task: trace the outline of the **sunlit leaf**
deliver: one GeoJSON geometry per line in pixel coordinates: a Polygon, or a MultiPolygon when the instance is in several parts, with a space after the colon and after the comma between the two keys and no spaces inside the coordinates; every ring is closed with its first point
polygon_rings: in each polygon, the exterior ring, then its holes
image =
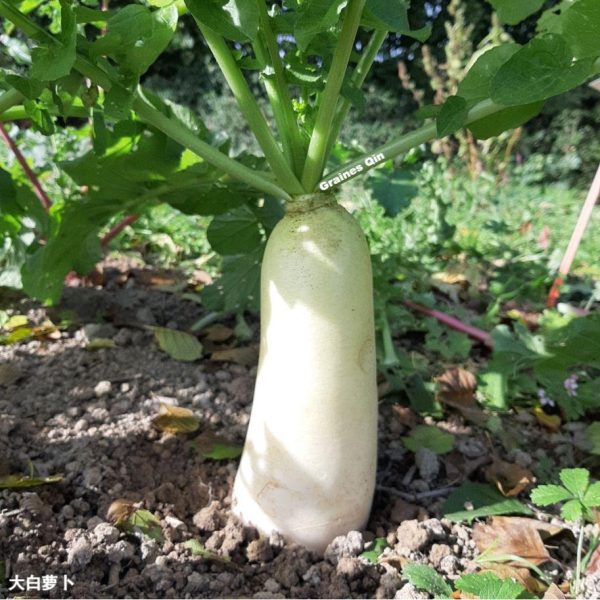
{"type": "Polygon", "coordinates": [[[451,451],[454,444],[454,437],[452,434],[445,432],[434,426],[419,425],[406,437],[402,437],[403,444],[411,451],[416,452],[421,448],[426,448],[438,454],[445,454],[451,451]]]}
{"type": "Polygon", "coordinates": [[[435,598],[449,598],[452,593],[452,589],[440,574],[430,566],[426,565],[412,563],[405,566],[402,570],[402,575],[413,585],[417,588],[426,591],[435,598]]]}
{"type": "Polygon", "coordinates": [[[532,511],[516,499],[503,497],[495,488],[490,485],[470,482],[466,482],[459,488],[452,492],[442,508],[445,517],[454,521],[473,521],[474,519],[493,515],[520,514],[530,515],[532,511]]]}
{"type": "Polygon", "coordinates": [[[194,440],[194,444],[199,453],[205,458],[216,460],[224,460],[237,458],[242,454],[243,447],[232,443],[225,439],[209,431],[204,432],[194,440]]]}
{"type": "Polygon", "coordinates": [[[202,357],[203,351],[202,345],[196,337],[186,332],[160,327],[153,327],[156,340],[160,348],[175,360],[191,362],[196,360],[202,357]]]}
{"type": "Polygon", "coordinates": [[[36,477],[17,474],[12,474],[10,475],[6,475],[0,476],[0,489],[20,489],[38,486],[50,483],[56,483],[62,481],[63,477],[62,475],[55,475],[44,477],[36,477]]]}
{"type": "Polygon", "coordinates": [[[159,430],[169,433],[190,433],[196,431],[199,426],[199,420],[191,410],[181,407],[160,403],[159,414],[153,418],[152,423],[159,430]]]}

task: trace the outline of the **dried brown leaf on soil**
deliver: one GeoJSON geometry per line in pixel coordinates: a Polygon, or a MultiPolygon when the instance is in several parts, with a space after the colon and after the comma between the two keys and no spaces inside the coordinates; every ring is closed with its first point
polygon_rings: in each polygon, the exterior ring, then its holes
{"type": "Polygon", "coordinates": [[[199,421],[192,411],[186,408],[161,403],[159,409],[159,414],[152,419],[153,426],[161,431],[169,433],[190,433],[196,431],[199,426],[199,421]]]}
{"type": "Polygon", "coordinates": [[[511,497],[516,496],[529,486],[534,483],[535,477],[533,473],[520,465],[511,463],[495,458],[493,462],[485,471],[486,479],[491,483],[495,484],[500,492],[505,496],[511,497]]]}
{"type": "Polygon", "coordinates": [[[552,432],[556,432],[559,431],[561,424],[561,419],[559,415],[554,415],[548,414],[544,411],[542,407],[539,406],[532,409],[532,412],[536,418],[539,424],[552,432]]]}
{"type": "Polygon", "coordinates": [[[486,552],[492,556],[501,555],[514,555],[530,562],[536,566],[552,559],[542,540],[542,532],[548,537],[555,535],[562,530],[558,527],[533,519],[522,517],[514,517],[494,516],[487,524],[479,523],[473,527],[473,539],[480,552],[486,552]]]}
{"type": "Polygon", "coordinates": [[[543,596],[543,600],[566,600],[567,597],[562,591],[556,584],[552,583],[548,588],[543,596]]]}
{"type": "Polygon", "coordinates": [[[227,341],[229,339],[234,335],[234,330],[224,325],[217,323],[206,328],[200,334],[205,340],[218,343],[227,341]]]}
{"type": "Polygon", "coordinates": [[[231,362],[245,366],[253,366],[257,364],[258,360],[258,348],[257,344],[252,346],[234,348],[216,351],[211,354],[210,359],[217,362],[231,362]]]}
{"type": "Polygon", "coordinates": [[[438,396],[439,401],[455,407],[459,407],[464,406],[469,407],[475,404],[474,394],[477,384],[475,376],[467,370],[458,367],[447,369],[443,374],[436,378],[439,387],[438,396]]]}
{"type": "Polygon", "coordinates": [[[110,505],[107,511],[107,520],[115,524],[119,524],[127,520],[137,509],[137,504],[126,499],[121,498],[113,501],[110,505]]]}
{"type": "Polygon", "coordinates": [[[181,273],[175,271],[147,270],[134,270],[132,273],[137,283],[142,286],[153,287],[158,287],[171,286],[184,281],[184,279],[181,273]]]}
{"type": "Polygon", "coordinates": [[[444,271],[435,273],[431,276],[430,281],[432,286],[448,296],[454,303],[459,303],[459,294],[468,287],[469,283],[467,277],[461,273],[444,271]]]}
{"type": "Polygon", "coordinates": [[[413,429],[416,425],[418,421],[418,418],[415,412],[409,407],[398,404],[394,404],[392,408],[393,415],[396,421],[397,421],[402,425],[413,429]]]}
{"type": "Polygon", "coordinates": [[[594,551],[589,561],[586,571],[587,574],[591,575],[600,572],[600,544],[594,551]]]}

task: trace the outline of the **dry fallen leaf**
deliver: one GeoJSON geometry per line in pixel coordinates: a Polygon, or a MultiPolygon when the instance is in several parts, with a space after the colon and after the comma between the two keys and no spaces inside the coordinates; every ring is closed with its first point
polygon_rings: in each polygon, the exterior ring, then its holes
{"type": "MultiPolygon", "coordinates": [[[[559,527],[533,519],[522,517],[515,517],[493,516],[487,524],[481,523],[476,524],[473,529],[473,539],[480,553],[486,551],[491,555],[514,555],[538,565],[550,560],[551,558],[542,540],[542,531],[547,538],[562,531],[559,527]]],[[[522,566],[517,563],[513,566],[522,566]]]]}
{"type": "Polygon", "coordinates": [[[590,575],[600,572],[600,546],[597,546],[592,555],[589,561],[587,568],[586,573],[590,575]]]}
{"type": "Polygon", "coordinates": [[[111,503],[107,511],[107,520],[115,524],[119,524],[127,520],[137,509],[136,504],[131,501],[121,498],[111,503]]]}
{"type": "Polygon", "coordinates": [[[474,394],[477,384],[474,374],[459,367],[447,369],[443,374],[436,378],[439,388],[437,399],[442,402],[458,407],[463,406],[469,407],[475,404],[474,394]]]}
{"type": "Polygon", "coordinates": [[[468,286],[468,281],[464,274],[444,271],[433,274],[430,279],[431,285],[449,297],[453,302],[458,303],[460,292],[468,286]]]}
{"type": "Polygon", "coordinates": [[[567,597],[556,584],[552,583],[548,588],[543,596],[543,600],[566,600],[567,597]]]}
{"type": "Polygon", "coordinates": [[[208,327],[202,331],[200,335],[205,339],[209,341],[216,342],[224,342],[232,337],[234,333],[232,329],[224,325],[218,323],[208,327]]]}
{"type": "Polygon", "coordinates": [[[379,564],[384,564],[395,569],[400,573],[404,567],[412,561],[408,558],[397,554],[387,554],[378,559],[379,564]]]}
{"type": "Polygon", "coordinates": [[[398,404],[392,406],[393,415],[395,419],[401,424],[412,429],[416,426],[417,422],[417,416],[415,412],[409,407],[398,404]]]}
{"type": "Polygon", "coordinates": [[[153,426],[162,431],[169,433],[190,433],[196,431],[199,426],[199,420],[191,410],[184,408],[161,403],[158,415],[152,419],[153,426]]]}
{"type": "Polygon", "coordinates": [[[133,273],[137,283],[141,286],[154,287],[160,287],[173,285],[178,283],[183,280],[182,276],[176,272],[165,270],[152,271],[148,270],[134,270],[133,273]]]}
{"type": "Polygon", "coordinates": [[[553,432],[557,432],[560,428],[561,423],[561,419],[559,415],[552,415],[548,414],[544,411],[542,407],[538,406],[534,408],[533,407],[532,411],[538,422],[543,426],[553,432]]]}
{"type": "Polygon", "coordinates": [[[233,362],[245,366],[253,366],[257,364],[258,360],[258,346],[249,346],[245,347],[242,347],[216,351],[211,354],[210,359],[219,362],[233,362]]]}
{"type": "Polygon", "coordinates": [[[494,483],[502,494],[509,497],[515,496],[524,490],[535,481],[535,477],[532,472],[520,465],[511,463],[495,458],[492,464],[486,469],[485,474],[486,478],[490,483],[494,483]]]}

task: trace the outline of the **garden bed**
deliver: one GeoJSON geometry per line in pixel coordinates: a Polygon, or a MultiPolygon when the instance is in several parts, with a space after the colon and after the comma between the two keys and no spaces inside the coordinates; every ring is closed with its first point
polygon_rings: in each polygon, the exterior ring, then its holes
{"type": "MultiPolygon", "coordinates": [[[[428,598],[403,576],[403,568],[410,562],[432,565],[449,584],[465,574],[491,568],[501,575],[497,562],[484,563],[474,530],[485,518],[470,523],[445,518],[444,502],[467,480],[483,483],[490,480],[491,464],[501,461],[530,473],[545,464],[553,476],[559,468],[579,464],[585,424],[573,422],[550,434],[529,411],[503,416],[500,435],[494,435],[449,408],[442,420],[424,419],[383,396],[380,404],[378,486],[368,527],[331,542],[323,559],[276,536],[264,540],[251,528],[242,526],[230,515],[230,497],[238,460],[206,458],[202,445],[215,434],[233,446],[242,445],[249,417],[256,366],[206,359],[190,363],[175,361],[161,351],[140,323],[187,329],[201,314],[196,304],[147,285],[148,279],[115,272],[104,288],[67,288],[61,308],[50,313],[28,301],[14,301],[13,310],[39,324],[69,308],[74,324],[57,334],[0,347],[0,474],[33,472],[35,476],[63,475],[62,480],[37,487],[0,490],[0,560],[5,566],[5,589],[21,579],[57,576],[56,585],[45,591],[12,589],[8,596],[105,598],[244,597],[271,598],[428,598]],[[452,452],[410,451],[401,440],[419,424],[432,425],[453,436],[452,452]],[[173,434],[158,430],[153,422],[162,404],[190,409],[200,424],[194,433],[173,434]],[[116,526],[108,513],[147,509],[160,523],[159,529],[116,526]]],[[[557,536],[547,543],[550,559],[540,568],[559,585],[572,579],[576,551],[575,538],[560,519],[534,511],[530,516],[555,526],[557,536]]],[[[599,575],[589,575],[585,582],[588,597],[600,593],[599,575]]],[[[518,496],[526,508],[532,508],[526,491],[518,496]]],[[[527,577],[525,568],[504,575],[527,577]]]]}

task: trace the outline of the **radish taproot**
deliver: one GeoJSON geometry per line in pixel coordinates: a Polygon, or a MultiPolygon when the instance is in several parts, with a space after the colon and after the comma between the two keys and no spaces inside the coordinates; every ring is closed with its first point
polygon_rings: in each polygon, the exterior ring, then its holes
{"type": "Polygon", "coordinates": [[[261,284],[261,347],[254,402],[246,441],[233,492],[233,511],[266,535],[275,531],[316,551],[322,551],[335,536],[366,526],[375,485],[377,408],[374,315],[370,256],[364,234],[352,216],[328,194],[299,197],[288,204],[287,214],[278,224],[269,239],[263,260],[261,284]]]}

